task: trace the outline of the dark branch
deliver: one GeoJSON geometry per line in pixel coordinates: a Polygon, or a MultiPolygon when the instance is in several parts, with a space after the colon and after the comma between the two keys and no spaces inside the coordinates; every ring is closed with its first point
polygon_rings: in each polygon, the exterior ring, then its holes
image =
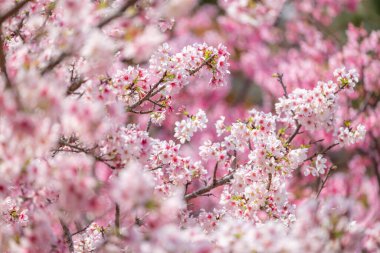
{"type": "Polygon", "coordinates": [[[299,132],[301,128],[303,126],[298,123],[298,120],[296,120],[296,125],[297,125],[296,129],[293,133],[288,139],[286,142],[288,144],[290,144],[293,140],[299,133],[299,132]]]}
{"type": "Polygon", "coordinates": [[[199,196],[203,196],[206,192],[207,193],[213,189],[226,184],[230,182],[233,177],[233,173],[229,174],[219,180],[214,181],[213,183],[207,186],[189,194],[185,195],[185,199],[186,201],[190,200],[199,196]]]}
{"type": "Polygon", "coordinates": [[[312,160],[320,154],[326,154],[327,152],[328,151],[334,147],[338,145],[339,145],[339,143],[336,143],[332,144],[323,150],[312,155],[307,158],[306,159],[304,162],[306,161],[310,161],[312,160]]]}
{"type": "Polygon", "coordinates": [[[70,252],[70,253],[74,253],[74,246],[72,238],[72,236],[68,227],[61,218],[60,220],[59,220],[64,233],[64,237],[66,242],[68,245],[70,252]]]}
{"type": "Polygon", "coordinates": [[[25,0],[19,3],[7,12],[1,16],[0,17],[0,25],[7,19],[17,14],[27,3],[31,1],[32,0],[25,0]]]}
{"type": "Polygon", "coordinates": [[[117,236],[121,235],[120,234],[120,206],[117,204],[115,204],[115,231],[117,236]]]}
{"type": "Polygon", "coordinates": [[[220,163],[217,162],[214,168],[213,175],[213,183],[215,183],[217,181],[216,176],[218,168],[218,164],[220,163]]]}
{"type": "Polygon", "coordinates": [[[5,80],[7,89],[11,89],[12,87],[12,85],[7,72],[6,65],[6,58],[4,50],[4,43],[2,33],[2,29],[0,25],[0,68],[2,73],[3,73],[5,80]]]}
{"type": "Polygon", "coordinates": [[[333,168],[333,166],[330,167],[325,179],[323,180],[320,188],[318,191],[318,194],[317,192],[316,198],[318,198],[326,183],[326,182],[328,179],[330,175],[333,168]]]}
{"type": "Polygon", "coordinates": [[[102,21],[97,25],[98,28],[102,28],[108,24],[115,19],[121,17],[126,10],[130,7],[134,5],[137,1],[138,0],[133,0],[125,2],[123,6],[115,13],[102,21]]]}

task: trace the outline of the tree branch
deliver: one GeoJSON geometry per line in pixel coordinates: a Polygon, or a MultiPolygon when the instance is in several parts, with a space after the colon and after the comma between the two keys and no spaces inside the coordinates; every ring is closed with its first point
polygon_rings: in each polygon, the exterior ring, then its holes
{"type": "Polygon", "coordinates": [[[196,191],[189,194],[185,195],[185,200],[187,201],[202,195],[212,190],[213,189],[228,183],[233,179],[233,173],[229,174],[219,180],[216,180],[211,184],[196,191]]]}
{"type": "Polygon", "coordinates": [[[306,161],[310,161],[312,160],[320,154],[327,154],[325,153],[334,147],[338,145],[339,145],[339,143],[335,143],[333,144],[332,144],[323,150],[319,152],[317,152],[314,154],[305,159],[304,162],[306,161]]]}
{"type": "Polygon", "coordinates": [[[23,1],[18,3],[11,9],[7,12],[1,16],[0,17],[0,25],[7,19],[17,14],[19,11],[21,9],[29,2],[32,0],[25,0],[23,1]]]}
{"type": "MultiPolygon", "coordinates": [[[[134,104],[127,108],[128,113],[129,112],[140,113],[140,112],[133,111],[133,109],[142,104],[146,101],[150,101],[150,98],[154,97],[157,94],[165,88],[165,86],[158,88],[160,84],[164,83],[166,82],[165,78],[167,77],[167,71],[165,71],[163,75],[159,81],[153,85],[153,86],[143,98],[138,101],[134,104]]],[[[190,75],[193,75],[199,71],[205,66],[210,63],[210,62],[215,56],[214,54],[207,59],[200,65],[194,69],[190,70],[186,70],[188,71],[190,75]]]]}
{"type": "Polygon", "coordinates": [[[325,179],[323,180],[320,188],[318,191],[317,196],[316,194],[316,198],[318,198],[326,183],[326,182],[328,179],[331,173],[333,166],[330,167],[325,179]]]}
{"type": "Polygon", "coordinates": [[[115,207],[115,231],[117,236],[121,235],[120,234],[120,207],[116,202],[115,207]]]}
{"type": "Polygon", "coordinates": [[[74,245],[73,243],[72,236],[68,227],[61,218],[60,220],[59,218],[60,223],[64,233],[64,236],[65,240],[68,245],[70,253],[74,253],[74,245]]]}
{"type": "Polygon", "coordinates": [[[298,122],[298,120],[296,120],[296,125],[297,125],[296,129],[293,133],[288,139],[286,142],[288,144],[290,144],[293,140],[298,134],[302,126],[302,124],[301,126],[298,122]]]}
{"type": "Polygon", "coordinates": [[[5,88],[7,89],[11,89],[12,87],[12,85],[7,72],[6,65],[6,58],[4,50],[4,43],[3,39],[2,28],[0,24],[0,69],[4,76],[6,85],[5,88]]]}
{"type": "Polygon", "coordinates": [[[272,173],[269,173],[268,175],[268,179],[267,190],[270,191],[272,180],[272,173]]]}
{"type": "Polygon", "coordinates": [[[119,10],[112,15],[100,22],[97,26],[98,28],[102,28],[108,24],[115,19],[122,16],[125,11],[130,7],[137,3],[137,0],[132,0],[130,1],[126,1],[119,10]]]}
{"type": "Polygon", "coordinates": [[[213,182],[214,183],[217,181],[216,176],[218,168],[218,166],[219,162],[217,162],[214,168],[213,175],[213,180],[212,178],[213,182]]]}

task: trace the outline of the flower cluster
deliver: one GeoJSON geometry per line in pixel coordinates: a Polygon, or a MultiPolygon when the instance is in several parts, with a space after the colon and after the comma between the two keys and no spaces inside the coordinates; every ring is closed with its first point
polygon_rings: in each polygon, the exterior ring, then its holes
{"type": "Polygon", "coordinates": [[[348,24],[347,39],[330,24],[345,10],[355,10],[359,0],[326,0],[262,1],[241,0],[199,1],[158,0],[76,1],[72,0],[0,1],[0,173],[1,219],[0,252],[198,252],[376,252],[379,247],[380,216],[378,212],[380,184],[379,169],[379,102],[380,33],[348,24]],[[322,82],[332,76],[336,81],[322,82]]]}
{"type": "Polygon", "coordinates": [[[104,241],[102,237],[102,233],[104,233],[104,228],[95,223],[91,223],[85,231],[74,236],[73,239],[73,243],[74,251],[80,253],[90,252],[96,250],[101,244],[104,241]]]}
{"type": "Polygon", "coordinates": [[[189,81],[189,77],[195,74],[199,69],[205,66],[211,70],[212,74],[209,84],[212,86],[221,86],[224,84],[226,75],[229,73],[228,69],[229,65],[228,61],[229,55],[224,45],[219,45],[218,48],[211,47],[205,44],[195,44],[191,46],[184,47],[182,51],[173,55],[168,44],[164,44],[161,48],[159,48],[157,53],[152,56],[150,60],[150,68],[151,70],[157,78],[161,78],[170,84],[164,88],[166,92],[171,92],[173,89],[178,91],[178,89],[186,85],[189,81]]]}
{"type": "Polygon", "coordinates": [[[343,87],[350,86],[348,87],[354,88],[355,86],[359,81],[359,76],[356,70],[355,69],[351,69],[348,71],[346,71],[345,67],[341,67],[343,68],[336,69],[334,72],[334,75],[336,78],[339,84],[343,87]]]}
{"type": "Polygon", "coordinates": [[[320,154],[316,157],[315,166],[309,166],[304,169],[304,175],[307,176],[311,174],[314,176],[319,176],[325,174],[325,171],[327,167],[326,164],[327,160],[320,154]]]}
{"type": "Polygon", "coordinates": [[[194,133],[202,129],[206,128],[206,125],[208,121],[207,117],[204,111],[203,110],[199,110],[195,115],[187,115],[187,118],[178,122],[175,123],[175,127],[174,131],[175,131],[174,137],[178,139],[181,143],[185,143],[186,141],[190,141],[190,140],[194,133]]]}
{"type": "Polygon", "coordinates": [[[285,114],[288,121],[295,120],[309,130],[324,129],[331,131],[334,126],[334,115],[336,108],[336,95],[340,88],[343,88],[347,85],[353,88],[358,81],[358,76],[356,70],[353,69],[346,73],[343,68],[335,71],[334,74],[341,85],[340,87],[335,83],[331,81],[326,82],[318,82],[317,86],[312,90],[309,91],[304,89],[296,89],[288,96],[284,98],[280,98],[280,102],[276,104],[276,112],[279,114],[285,114]]]}
{"type": "Polygon", "coordinates": [[[203,166],[201,162],[192,162],[189,157],[183,157],[179,155],[180,145],[176,144],[172,141],[167,142],[165,141],[159,141],[157,140],[152,147],[152,150],[150,158],[150,163],[149,168],[153,171],[159,183],[157,181],[157,188],[158,190],[168,194],[168,188],[170,188],[170,185],[184,185],[188,182],[195,178],[204,177],[207,173],[203,166]]]}
{"type": "Polygon", "coordinates": [[[362,125],[361,124],[357,126],[355,130],[351,128],[347,127],[343,127],[339,128],[338,133],[338,135],[339,141],[345,145],[351,145],[356,143],[364,139],[366,132],[366,128],[362,125]]]}

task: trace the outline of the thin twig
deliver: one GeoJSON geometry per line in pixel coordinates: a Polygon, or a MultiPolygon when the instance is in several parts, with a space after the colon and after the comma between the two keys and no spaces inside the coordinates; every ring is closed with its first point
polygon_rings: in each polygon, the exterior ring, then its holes
{"type": "Polygon", "coordinates": [[[323,150],[319,152],[317,152],[310,156],[305,159],[304,162],[306,161],[310,161],[312,160],[320,154],[327,154],[325,153],[334,147],[338,145],[339,145],[339,143],[335,143],[333,144],[332,144],[323,150]]]}
{"type": "Polygon", "coordinates": [[[41,74],[42,75],[44,75],[49,72],[62,62],[64,59],[70,55],[70,53],[66,52],[62,52],[57,58],[49,63],[46,67],[42,69],[41,74]]]}
{"type": "Polygon", "coordinates": [[[280,83],[284,92],[284,96],[287,98],[288,98],[288,94],[287,89],[283,81],[283,74],[281,73],[276,73],[275,78],[276,76],[279,83],[280,83]]]}
{"type": "MultiPolygon", "coordinates": [[[[277,77],[277,80],[280,84],[284,92],[284,97],[288,99],[289,98],[286,85],[284,83],[283,78],[283,74],[281,73],[277,73],[276,72],[275,77],[277,77]]],[[[297,119],[294,119],[296,125],[296,129],[295,130],[289,138],[287,139],[286,144],[290,144],[293,140],[299,133],[300,130],[302,126],[297,119]]],[[[294,118],[295,116],[295,114],[293,110],[290,110],[294,118]]]]}
{"type": "Polygon", "coordinates": [[[301,125],[297,122],[299,121],[296,121],[296,125],[297,125],[296,129],[293,133],[288,139],[286,142],[288,144],[290,144],[294,138],[298,135],[301,128],[301,125]]]}
{"type": "Polygon", "coordinates": [[[316,194],[316,198],[318,198],[326,183],[326,182],[328,179],[331,173],[333,166],[330,167],[325,179],[323,180],[320,188],[318,191],[317,196],[316,194]]]}
{"type": "Polygon", "coordinates": [[[134,104],[130,106],[127,110],[127,111],[131,111],[135,108],[140,105],[144,102],[152,97],[155,89],[162,83],[164,82],[167,72],[165,71],[163,75],[159,81],[155,84],[153,86],[149,91],[142,99],[138,101],[134,104]]]}
{"type": "Polygon", "coordinates": [[[196,68],[192,70],[188,70],[188,71],[190,75],[194,75],[196,73],[202,68],[206,65],[207,65],[214,59],[215,55],[212,55],[204,61],[201,65],[196,68]]]}

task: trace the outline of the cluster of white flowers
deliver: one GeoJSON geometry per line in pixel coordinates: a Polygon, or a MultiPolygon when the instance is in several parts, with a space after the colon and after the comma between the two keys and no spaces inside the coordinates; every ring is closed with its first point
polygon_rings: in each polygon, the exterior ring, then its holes
{"type": "Polygon", "coordinates": [[[175,144],[172,140],[166,141],[155,140],[154,146],[153,145],[148,168],[153,170],[153,172],[156,178],[156,189],[158,189],[162,192],[167,192],[168,187],[175,185],[186,184],[186,182],[190,181],[194,178],[198,178],[203,176],[207,174],[207,172],[200,161],[194,162],[188,157],[183,157],[179,155],[180,144],[175,144]],[[169,178],[169,183],[166,179],[169,178]]]}
{"type": "Polygon", "coordinates": [[[188,84],[190,76],[195,74],[204,64],[212,68],[212,76],[209,83],[212,87],[224,85],[226,75],[229,74],[229,65],[228,61],[229,57],[229,53],[227,52],[226,47],[220,44],[217,48],[211,47],[206,44],[195,44],[184,47],[182,51],[172,55],[170,46],[166,43],[150,58],[150,69],[155,77],[160,78],[164,77],[162,82],[166,82],[170,85],[166,85],[164,91],[169,92],[177,91],[183,86],[188,84]]]}
{"type": "Polygon", "coordinates": [[[351,145],[356,143],[359,141],[364,139],[366,133],[366,129],[363,125],[359,124],[356,128],[356,130],[354,130],[348,127],[341,127],[338,132],[338,135],[339,141],[345,145],[351,145]]]}
{"type": "Polygon", "coordinates": [[[244,148],[247,144],[247,140],[249,140],[250,134],[249,129],[248,129],[246,124],[242,122],[236,122],[231,125],[231,131],[230,135],[229,135],[224,138],[224,142],[227,149],[231,151],[236,150],[244,150],[244,148]]]}
{"type": "Polygon", "coordinates": [[[76,253],[80,253],[91,252],[96,251],[97,247],[104,241],[102,233],[104,233],[102,227],[95,223],[92,223],[84,232],[73,236],[73,244],[74,250],[76,253]]]}
{"type": "Polygon", "coordinates": [[[337,79],[338,83],[343,87],[346,87],[347,85],[352,88],[356,87],[355,86],[359,81],[359,75],[356,70],[357,69],[351,69],[347,71],[345,67],[343,67],[335,70],[333,74],[337,79]]]}
{"type": "Polygon", "coordinates": [[[151,113],[150,118],[152,123],[160,126],[165,119],[166,117],[166,110],[157,110],[159,111],[155,111],[151,113]]]}
{"type": "Polygon", "coordinates": [[[174,137],[178,139],[181,143],[185,143],[186,141],[190,141],[190,140],[194,133],[201,129],[205,129],[208,121],[207,117],[204,111],[202,110],[198,110],[198,111],[195,115],[189,116],[188,117],[188,118],[181,121],[175,123],[175,127],[174,131],[175,131],[174,137]]]}
{"type": "Polygon", "coordinates": [[[222,115],[219,120],[217,120],[215,124],[216,132],[218,137],[222,135],[226,130],[226,127],[224,123],[225,119],[224,115],[223,117],[222,115]]]}
{"type": "Polygon", "coordinates": [[[296,89],[287,97],[280,98],[278,103],[276,105],[276,111],[279,116],[283,115],[288,118],[289,123],[293,119],[297,120],[304,128],[308,130],[325,129],[331,131],[334,124],[334,115],[336,108],[336,95],[339,90],[347,86],[349,87],[353,87],[358,83],[359,79],[358,72],[354,69],[352,69],[347,72],[344,68],[334,70],[334,76],[336,76],[339,83],[339,85],[331,81],[326,82],[318,82],[316,87],[312,90],[300,89],[296,89]]]}
{"type": "Polygon", "coordinates": [[[118,70],[113,79],[111,80],[103,80],[99,87],[99,91],[102,96],[116,96],[116,99],[123,101],[126,105],[130,106],[137,102],[140,98],[142,94],[147,92],[150,88],[149,83],[149,74],[147,70],[139,67],[133,67],[129,66],[128,68],[122,70],[118,70]]]}
{"type": "Polygon", "coordinates": [[[311,174],[312,175],[316,177],[320,175],[326,174],[325,173],[325,171],[327,167],[326,163],[327,161],[326,157],[325,159],[321,154],[319,154],[316,159],[315,162],[315,166],[307,166],[304,170],[304,175],[307,176],[311,174]]]}
{"type": "Polygon", "coordinates": [[[213,158],[217,160],[218,161],[222,161],[226,159],[227,159],[227,151],[224,142],[216,142],[214,143],[209,140],[207,140],[203,145],[199,147],[200,152],[199,153],[203,160],[207,160],[211,158],[213,158]]]}
{"type": "Polygon", "coordinates": [[[139,130],[137,125],[133,124],[129,124],[124,127],[120,127],[115,130],[115,134],[113,135],[106,136],[100,143],[101,146],[100,151],[102,154],[103,159],[107,159],[111,165],[117,168],[122,168],[131,160],[138,158],[147,158],[147,156],[150,152],[151,146],[154,140],[152,139],[146,131],[139,130]]]}
{"type": "Polygon", "coordinates": [[[276,111],[279,115],[283,115],[288,118],[291,123],[291,119],[295,119],[308,130],[313,130],[322,128],[324,129],[331,130],[333,126],[335,107],[335,95],[334,93],[337,89],[337,85],[330,81],[326,83],[322,82],[318,82],[317,86],[312,90],[300,89],[296,89],[286,98],[280,98],[278,103],[276,105],[276,111]]]}

